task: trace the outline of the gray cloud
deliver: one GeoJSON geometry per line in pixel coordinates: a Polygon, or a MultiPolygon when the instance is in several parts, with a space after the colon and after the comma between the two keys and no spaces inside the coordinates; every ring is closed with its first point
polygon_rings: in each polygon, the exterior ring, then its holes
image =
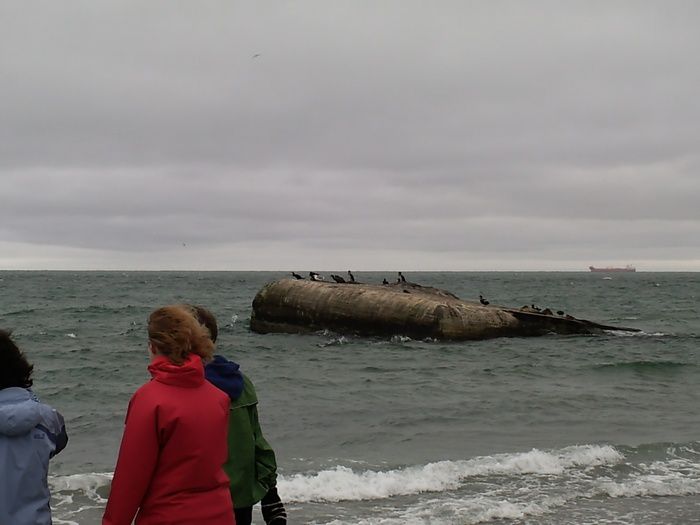
{"type": "Polygon", "coordinates": [[[696,29],[700,6],[694,2],[440,2],[304,2],[206,2],[180,5],[164,2],[4,2],[0,8],[0,176],[0,244],[6,243],[5,267],[85,267],[126,267],[170,264],[174,249],[181,268],[202,268],[202,256],[231,268],[334,264],[349,261],[366,269],[404,264],[408,253],[418,269],[552,268],[579,269],[596,262],[635,262],[659,269],[700,269],[700,254],[692,241],[700,234],[698,152],[700,132],[699,65],[700,37],[696,29]],[[225,257],[246,252],[243,259],[225,257]]]}

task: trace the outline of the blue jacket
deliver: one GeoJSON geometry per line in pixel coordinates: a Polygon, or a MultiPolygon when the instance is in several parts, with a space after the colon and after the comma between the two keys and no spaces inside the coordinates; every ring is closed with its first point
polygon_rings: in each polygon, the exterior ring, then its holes
{"type": "Polygon", "coordinates": [[[10,387],[0,390],[0,524],[25,525],[51,525],[50,496],[47,480],[49,459],[62,450],[68,441],[63,418],[58,412],[49,406],[38,401],[31,391],[23,388],[10,387]]]}

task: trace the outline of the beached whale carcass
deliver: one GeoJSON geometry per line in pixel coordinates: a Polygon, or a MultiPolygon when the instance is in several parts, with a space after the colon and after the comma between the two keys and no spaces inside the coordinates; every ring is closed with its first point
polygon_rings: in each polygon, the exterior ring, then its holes
{"type": "Polygon", "coordinates": [[[383,336],[402,335],[421,339],[430,338],[442,340],[472,340],[506,336],[530,336],[551,333],[593,333],[602,329],[635,330],[608,326],[577,319],[530,312],[497,306],[486,306],[461,300],[447,291],[426,287],[411,283],[400,283],[388,285],[374,285],[355,283],[333,283],[320,281],[281,279],[265,285],[254,298],[250,329],[260,333],[278,332],[291,333],[325,330],[362,335],[379,335],[383,336]]]}

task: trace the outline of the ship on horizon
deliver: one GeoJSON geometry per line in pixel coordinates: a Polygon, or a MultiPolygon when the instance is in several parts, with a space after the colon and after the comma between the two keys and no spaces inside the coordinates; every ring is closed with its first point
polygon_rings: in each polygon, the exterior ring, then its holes
{"type": "Polygon", "coordinates": [[[627,265],[624,267],[599,267],[589,266],[589,270],[592,272],[600,272],[604,273],[615,272],[636,272],[636,268],[631,265],[627,265]]]}

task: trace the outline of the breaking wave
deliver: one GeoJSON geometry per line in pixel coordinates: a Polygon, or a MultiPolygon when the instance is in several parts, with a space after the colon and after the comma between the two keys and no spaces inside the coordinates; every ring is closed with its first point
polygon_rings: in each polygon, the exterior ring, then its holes
{"type": "MultiPolygon", "coordinates": [[[[522,519],[560,512],[574,501],[611,498],[668,497],[700,495],[700,464],[696,445],[679,447],[657,444],[637,448],[606,445],[578,445],[550,451],[535,449],[520,453],[499,454],[452,461],[447,460],[386,470],[356,469],[341,465],[315,472],[281,475],[278,480],[279,493],[291,510],[298,504],[333,505],[354,501],[366,508],[362,516],[337,516],[331,521],[323,522],[335,525],[355,524],[374,525],[424,524],[476,524],[502,519],[522,519]],[[664,456],[650,460],[649,454],[664,456]]],[[[105,503],[112,474],[105,472],[50,477],[49,481],[54,500],[55,522],[62,525],[84,523],[81,517],[99,515],[105,503]]]]}
{"type": "Polygon", "coordinates": [[[407,495],[456,489],[467,479],[482,476],[500,476],[529,474],[556,475],[575,467],[582,468],[614,464],[623,460],[623,456],[613,446],[576,446],[563,449],[558,452],[546,452],[535,449],[525,453],[496,455],[456,461],[444,461],[386,471],[375,471],[369,470],[357,472],[347,467],[339,466],[313,474],[300,474],[281,478],[278,482],[279,490],[287,500],[297,502],[359,500],[381,499],[401,495],[407,495]]]}

